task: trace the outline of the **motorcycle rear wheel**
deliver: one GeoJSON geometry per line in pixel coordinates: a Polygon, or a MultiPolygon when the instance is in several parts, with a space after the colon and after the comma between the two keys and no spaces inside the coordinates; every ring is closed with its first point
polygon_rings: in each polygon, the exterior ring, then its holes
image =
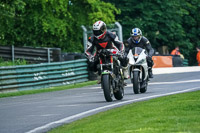
{"type": "Polygon", "coordinates": [[[147,87],[148,83],[146,83],[145,87],[141,88],[140,87],[140,92],[143,93],[145,93],[147,91],[147,87]]]}
{"type": "Polygon", "coordinates": [[[113,95],[111,85],[111,79],[109,78],[111,78],[109,74],[104,74],[106,75],[102,75],[101,84],[104,94],[105,99],[108,103],[109,102],[113,101],[112,97],[113,95]]]}
{"type": "Polygon", "coordinates": [[[114,97],[118,100],[124,99],[123,98],[124,94],[123,81],[122,77],[120,75],[120,82],[118,83],[118,87],[119,89],[115,92],[114,90],[114,97]]]}
{"type": "Polygon", "coordinates": [[[120,87],[120,89],[118,91],[114,92],[114,97],[118,100],[122,100],[124,95],[124,91],[123,88],[120,87]]]}

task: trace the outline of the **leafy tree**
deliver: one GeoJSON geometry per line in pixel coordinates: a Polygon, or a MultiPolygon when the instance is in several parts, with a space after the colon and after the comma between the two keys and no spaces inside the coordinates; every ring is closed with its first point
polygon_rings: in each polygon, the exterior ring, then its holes
{"type": "Polygon", "coordinates": [[[195,58],[194,55],[190,58],[190,56],[193,51],[194,54],[194,47],[200,44],[199,42],[200,40],[199,36],[200,32],[200,1],[198,0],[178,0],[174,1],[162,0],[131,0],[104,0],[104,1],[113,3],[115,6],[121,10],[121,14],[116,17],[121,23],[123,27],[124,38],[127,39],[129,37],[131,29],[135,27],[139,27],[143,32],[143,33],[151,42],[154,48],[158,49],[157,48],[163,45],[167,45],[171,51],[176,46],[180,46],[182,52],[186,58],[189,58],[191,64],[193,64],[195,58]]]}
{"type": "MultiPolygon", "coordinates": [[[[184,50],[185,53],[188,53],[189,57],[192,57],[188,59],[190,64],[195,64],[196,62],[196,53],[197,53],[195,48],[198,46],[200,46],[200,13],[200,2],[199,0],[195,0],[189,1],[191,0],[185,0],[185,2],[182,2],[181,5],[182,6],[184,10],[188,11],[188,14],[183,16],[182,18],[183,20],[183,26],[184,30],[186,33],[186,40],[189,40],[191,49],[192,50],[188,50],[187,47],[184,50]]],[[[187,46],[189,45],[185,45],[187,46]]]]}
{"type": "Polygon", "coordinates": [[[39,47],[37,46],[48,47],[61,47],[64,51],[73,52],[78,52],[83,51],[82,38],[82,32],[81,25],[90,25],[99,19],[103,20],[108,23],[115,22],[115,14],[118,14],[120,12],[114,6],[109,3],[106,3],[99,0],[84,0],[80,1],[76,0],[39,0],[6,0],[0,2],[0,44],[3,45],[28,46],[32,46],[39,47]]]}

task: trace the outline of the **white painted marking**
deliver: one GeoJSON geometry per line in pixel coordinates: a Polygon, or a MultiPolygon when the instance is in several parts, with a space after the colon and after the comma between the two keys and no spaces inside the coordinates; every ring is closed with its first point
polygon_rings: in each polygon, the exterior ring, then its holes
{"type": "Polygon", "coordinates": [[[58,115],[60,114],[45,114],[43,115],[28,115],[31,117],[46,117],[58,115]]]}
{"type": "MultiPolygon", "coordinates": [[[[86,96],[79,95],[75,96],[71,96],[75,98],[84,97],[86,96]]],[[[70,97],[70,98],[71,98],[71,97],[70,97]]]]}
{"type": "Polygon", "coordinates": [[[198,66],[193,66],[191,67],[174,67],[160,68],[153,68],[153,74],[156,74],[154,75],[159,74],[163,74],[178,73],[193,72],[199,72],[200,71],[200,67],[198,66]]]}
{"type": "Polygon", "coordinates": [[[77,105],[73,104],[75,105],[58,105],[55,107],[65,107],[70,106],[68,107],[80,106],[80,104],[75,104],[77,105]]]}
{"type": "Polygon", "coordinates": [[[160,94],[151,96],[144,97],[142,98],[134,99],[126,101],[119,102],[104,106],[89,110],[78,114],[70,116],[60,120],[52,122],[40,127],[34,129],[27,132],[25,133],[33,133],[38,132],[42,130],[47,129],[54,125],[59,124],[66,123],[70,120],[81,117],[88,114],[98,111],[109,108],[121,105],[130,103],[142,100],[150,99],[151,98],[155,98],[159,97],[164,96],[175,94],[186,92],[198,89],[200,89],[200,87],[196,87],[194,88],[188,89],[180,91],[173,92],[164,94],[160,94]]]}
{"type": "Polygon", "coordinates": [[[189,83],[196,82],[200,82],[200,79],[196,80],[191,80],[183,81],[169,82],[160,82],[150,83],[148,83],[153,85],[154,84],[171,84],[184,83],[189,83]]]}
{"type": "Polygon", "coordinates": [[[88,89],[92,89],[90,90],[97,89],[101,89],[101,87],[92,87],[90,88],[86,88],[88,89]]]}
{"type": "Polygon", "coordinates": [[[55,114],[45,114],[43,115],[38,115],[42,117],[47,117],[57,115],[55,114]]]}
{"type": "Polygon", "coordinates": [[[83,93],[80,95],[89,95],[87,94],[91,95],[92,94],[93,95],[98,93],[100,92],[93,92],[89,93],[83,93]]]}
{"type": "MultiPolygon", "coordinates": [[[[160,82],[148,83],[150,85],[165,84],[172,84],[185,83],[199,82],[200,82],[200,79],[196,80],[191,80],[183,81],[169,82],[160,82]]],[[[132,85],[133,84],[128,84],[127,87],[131,87],[132,85]]]]}
{"type": "Polygon", "coordinates": [[[80,95],[72,96],[73,97],[85,97],[87,95],[91,95],[92,93],[93,96],[99,94],[100,93],[104,93],[102,92],[91,92],[87,93],[81,93],[80,95]]]}

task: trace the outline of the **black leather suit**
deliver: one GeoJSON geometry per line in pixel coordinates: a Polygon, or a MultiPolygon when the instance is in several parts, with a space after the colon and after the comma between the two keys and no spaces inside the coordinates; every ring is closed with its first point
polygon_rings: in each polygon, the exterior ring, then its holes
{"type": "MultiPolygon", "coordinates": [[[[125,47],[124,49],[124,44],[120,41],[119,41],[117,36],[109,31],[107,31],[104,38],[100,39],[95,38],[94,36],[89,37],[87,49],[86,49],[85,53],[87,57],[92,56],[96,57],[94,56],[98,55],[96,53],[101,49],[115,49],[123,53],[124,53],[125,47]]],[[[96,72],[97,70],[97,64],[99,64],[99,60],[94,61],[96,62],[89,62],[89,70],[94,71],[96,72]]],[[[120,61],[123,67],[124,65],[124,68],[127,64],[127,63],[126,59],[122,58],[119,58],[120,61]]]]}

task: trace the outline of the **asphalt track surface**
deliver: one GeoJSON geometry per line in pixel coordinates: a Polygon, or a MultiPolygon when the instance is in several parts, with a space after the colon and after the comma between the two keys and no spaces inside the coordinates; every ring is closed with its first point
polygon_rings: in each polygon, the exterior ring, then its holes
{"type": "Polygon", "coordinates": [[[130,80],[127,80],[128,84],[125,88],[125,95],[123,100],[115,100],[112,102],[106,102],[103,95],[103,92],[99,85],[60,91],[37,94],[3,98],[0,99],[0,133],[38,133],[45,132],[49,130],[65,123],[69,123],[76,120],[104,111],[117,107],[136,102],[150,99],[174,94],[200,90],[200,67],[183,67],[181,68],[168,68],[154,69],[154,77],[149,83],[148,89],[146,93],[142,94],[134,94],[130,80]]]}

